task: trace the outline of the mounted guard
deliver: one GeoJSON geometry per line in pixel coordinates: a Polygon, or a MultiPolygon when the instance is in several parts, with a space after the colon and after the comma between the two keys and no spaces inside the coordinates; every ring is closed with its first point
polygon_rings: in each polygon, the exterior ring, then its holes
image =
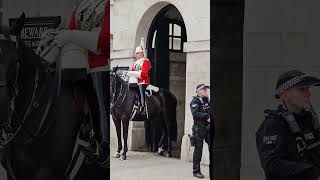
{"type": "MultiPolygon", "coordinates": [[[[37,51],[40,55],[42,57],[50,63],[54,62],[59,54],[60,51],[61,55],[61,64],[68,69],[81,69],[85,68],[87,70],[87,74],[84,78],[88,85],[84,85],[87,92],[87,98],[92,117],[94,133],[99,145],[98,146],[99,151],[97,161],[104,165],[109,158],[109,105],[108,107],[109,99],[109,81],[110,69],[109,65],[110,55],[110,19],[109,15],[110,13],[109,0],[77,0],[73,9],[72,9],[70,17],[66,24],[66,27],[62,27],[61,29],[51,30],[44,34],[42,40],[39,44],[37,51]]],[[[73,76],[77,76],[77,74],[73,74],[73,76]]]]}
{"type": "Polygon", "coordinates": [[[150,81],[149,72],[151,69],[151,64],[149,59],[144,56],[144,40],[142,37],[141,40],[140,45],[136,47],[135,52],[135,62],[132,64],[131,69],[128,73],[130,77],[129,83],[135,83],[139,86],[135,86],[135,89],[138,95],[139,99],[138,110],[139,110],[141,114],[146,114],[146,105],[145,100],[146,88],[150,85],[150,81]]]}

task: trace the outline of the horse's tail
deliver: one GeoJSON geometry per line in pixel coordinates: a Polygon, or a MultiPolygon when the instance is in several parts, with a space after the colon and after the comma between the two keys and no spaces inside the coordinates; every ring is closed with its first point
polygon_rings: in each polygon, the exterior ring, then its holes
{"type": "Polygon", "coordinates": [[[177,116],[176,118],[177,111],[176,113],[177,107],[177,99],[175,95],[169,91],[164,89],[162,89],[164,99],[165,103],[165,108],[166,108],[164,116],[167,116],[167,125],[170,136],[170,139],[173,141],[177,141],[177,116]]]}

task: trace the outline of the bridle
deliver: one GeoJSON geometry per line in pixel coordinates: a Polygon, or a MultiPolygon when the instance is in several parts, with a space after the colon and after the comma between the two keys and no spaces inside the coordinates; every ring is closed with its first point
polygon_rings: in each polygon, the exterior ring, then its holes
{"type": "Polygon", "coordinates": [[[22,59],[22,53],[20,48],[19,47],[18,37],[11,35],[5,36],[7,35],[0,34],[0,40],[4,40],[12,42],[14,42],[16,46],[18,53],[18,57],[16,60],[15,73],[13,81],[13,83],[8,85],[8,78],[5,80],[0,81],[0,88],[6,88],[10,91],[9,108],[8,110],[9,114],[7,122],[4,123],[0,125],[0,146],[4,146],[5,145],[12,140],[19,131],[22,126],[22,124],[25,120],[26,118],[29,114],[33,103],[35,99],[36,91],[38,87],[39,72],[38,68],[36,68],[36,72],[34,80],[32,97],[29,105],[26,112],[25,113],[22,118],[17,117],[19,125],[18,127],[12,127],[12,120],[14,115],[17,114],[15,107],[15,100],[18,95],[19,95],[18,80],[20,69],[20,62],[22,59]]]}

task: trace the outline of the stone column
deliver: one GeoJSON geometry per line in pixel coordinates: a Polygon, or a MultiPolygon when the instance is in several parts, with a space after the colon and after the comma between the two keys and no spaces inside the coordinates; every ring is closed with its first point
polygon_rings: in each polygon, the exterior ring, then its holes
{"type": "MultiPolygon", "coordinates": [[[[181,151],[181,160],[192,161],[192,157],[194,148],[190,146],[190,140],[187,134],[193,134],[191,129],[193,124],[193,120],[192,115],[190,109],[190,103],[192,98],[195,94],[196,87],[199,83],[203,83],[210,84],[210,43],[209,39],[204,41],[198,41],[186,42],[184,45],[184,50],[187,54],[186,67],[186,90],[185,113],[185,133],[182,140],[181,151]]],[[[205,142],[203,149],[202,163],[209,165],[209,156],[208,147],[205,142]]]]}

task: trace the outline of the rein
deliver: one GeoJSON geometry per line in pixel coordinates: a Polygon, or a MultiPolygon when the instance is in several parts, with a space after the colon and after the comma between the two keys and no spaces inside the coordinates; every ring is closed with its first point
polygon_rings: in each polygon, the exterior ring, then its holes
{"type": "MultiPolygon", "coordinates": [[[[116,80],[119,79],[120,79],[121,84],[120,82],[121,87],[120,85],[120,90],[118,95],[115,99],[116,93],[116,92],[115,90],[113,94],[113,98],[114,102],[111,105],[111,109],[114,109],[114,107],[120,107],[124,102],[127,96],[127,94],[129,87],[129,83],[127,83],[120,78],[116,73],[114,73],[116,80]],[[128,84],[127,87],[128,88],[124,88],[125,85],[123,84],[128,84]],[[122,98],[122,99],[120,102],[119,100],[122,98]],[[124,94],[123,92],[124,89],[124,94]]],[[[117,89],[117,88],[116,84],[114,89],[118,90],[117,89]]]]}

